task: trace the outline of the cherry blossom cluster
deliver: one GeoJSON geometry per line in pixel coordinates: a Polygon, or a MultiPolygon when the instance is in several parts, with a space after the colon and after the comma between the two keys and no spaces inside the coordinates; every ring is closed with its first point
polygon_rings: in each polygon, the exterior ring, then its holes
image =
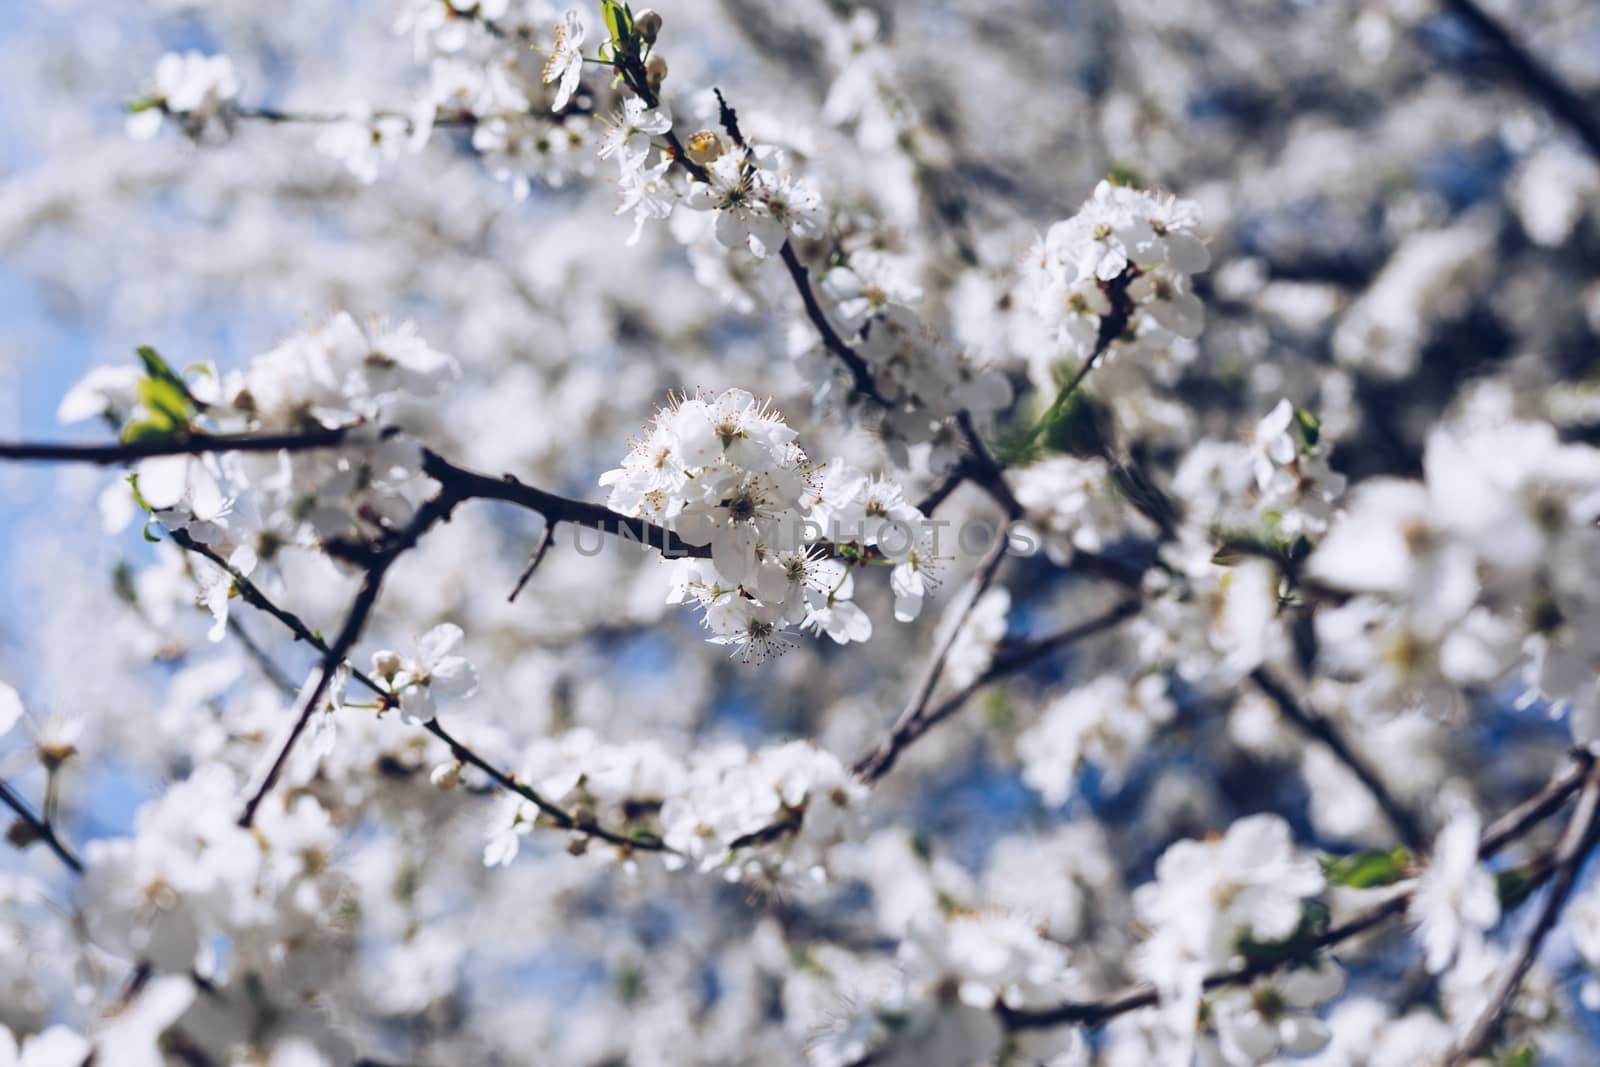
{"type": "Polygon", "coordinates": [[[1464,710],[1462,687],[1489,685],[1519,672],[1532,702],[1543,698],[1557,711],[1569,708],[1573,739],[1585,744],[1600,736],[1600,691],[1593,668],[1600,656],[1595,639],[1600,597],[1592,583],[1573,578],[1586,573],[1600,546],[1600,451],[1589,445],[1563,442],[1550,424],[1520,420],[1509,412],[1510,396],[1485,386],[1457,418],[1430,433],[1423,459],[1424,480],[1370,479],[1357,486],[1306,566],[1309,579],[1350,594],[1348,601],[1317,613],[1317,631],[1333,674],[1349,683],[1348,700],[1358,709],[1386,714],[1409,709],[1449,718],[1464,710]]]}
{"type": "Polygon", "coordinates": [[[1200,232],[1200,212],[1196,203],[1102,180],[1076,214],[1051,226],[1032,248],[1023,267],[1034,310],[1053,331],[1062,353],[1082,363],[1098,350],[1108,321],[1118,327],[1107,356],[1125,347],[1141,355],[1162,356],[1174,337],[1194,338],[1204,324],[1204,308],[1193,290],[1192,276],[1206,269],[1211,258],[1200,232]]]}
{"type": "MultiPolygon", "coordinates": [[[[1149,933],[1135,953],[1135,970],[1161,992],[1160,1024],[1170,1029],[1169,1057],[1175,1062],[1187,1060],[1194,1043],[1204,977],[1236,961],[1247,943],[1267,944],[1287,942],[1302,925],[1307,901],[1320,895],[1326,884],[1316,859],[1295,847],[1288,824],[1278,816],[1262,815],[1239,820],[1218,840],[1182,840],[1167,849],[1156,864],[1156,880],[1138,888],[1133,895],[1134,910],[1149,933]]],[[[1263,1018],[1247,1002],[1213,1016],[1218,1044],[1249,1051],[1246,1063],[1262,1063],[1278,1053],[1280,1040],[1290,1054],[1314,1051],[1328,1036],[1315,1020],[1301,1020],[1289,1025],[1263,1018]]],[[[1335,963],[1321,965],[1332,972],[1289,1001],[1303,1007],[1335,995],[1342,986],[1335,963]]]]}
{"type": "Polygon", "coordinates": [[[1070,1029],[1006,1034],[996,1007],[1021,1008],[1057,1003],[1081,990],[1081,982],[1071,967],[1068,950],[1046,937],[1025,917],[1001,911],[954,911],[924,918],[912,925],[897,952],[897,972],[888,993],[835,1025],[809,1050],[815,1067],[844,1067],[865,1061],[895,1065],[1077,1063],[1086,1051],[1081,1035],[1070,1029]]]}
{"type": "MultiPolygon", "coordinates": [[[[342,312],[319,327],[295,335],[238,370],[221,373],[211,364],[198,364],[181,376],[147,349],[145,366],[95,369],[63,397],[58,416],[66,422],[102,417],[130,437],[180,434],[345,432],[338,449],[162,456],[140,460],[130,480],[133,486],[112,485],[101,498],[108,528],[118,528],[130,519],[135,501],[164,526],[212,547],[246,575],[288,546],[321,547],[366,543],[406,523],[427,483],[421,473],[422,450],[413,439],[381,427],[385,406],[399,398],[434,399],[460,373],[454,359],[431,348],[410,325],[363,324],[342,312]]],[[[208,601],[218,617],[214,637],[220,640],[230,585],[213,567],[217,578],[208,601]]]]}
{"type": "Polygon", "coordinates": [[[175,121],[187,136],[197,141],[225,137],[232,124],[231,112],[241,87],[233,65],[226,55],[205,55],[196,51],[164,54],[156,66],[151,92],[132,103],[126,125],[128,134],[136,139],[145,140],[155,136],[166,117],[175,121]]]}
{"type": "MultiPolygon", "coordinates": [[[[751,752],[733,743],[697,750],[684,760],[655,742],[611,744],[582,729],[534,742],[525,755],[519,779],[577,818],[576,833],[591,824],[664,844],[663,860],[670,869],[691,865],[702,871],[720,870],[725,878],[769,884],[801,884],[824,879],[830,850],[857,834],[866,790],[833,754],[801,741],[751,752]]],[[[510,794],[501,801],[492,818],[483,855],[486,866],[509,865],[519,851],[521,837],[547,822],[532,801],[510,794]]]]}
{"type": "Polygon", "coordinates": [[[731,389],[718,394],[685,394],[658,411],[616,468],[601,476],[613,510],[659,523],[691,545],[709,547],[709,558],[679,559],[669,602],[690,602],[702,610],[711,641],[729,646],[747,662],[781,654],[789,646],[788,628],[798,626],[846,643],[866,640],[872,633],[871,619],[853,603],[853,576],[846,560],[865,562],[870,556],[892,563],[897,619],[915,619],[931,580],[936,581],[938,562],[924,536],[925,519],[895,481],[868,476],[838,459],[816,467],[797,442],[797,434],[770,404],[743,390],[731,389]]]}
{"type": "Polygon", "coordinates": [[[89,934],[99,946],[162,974],[197,975],[209,993],[201,997],[185,977],[180,984],[186,995],[164,1002],[165,1015],[148,1023],[156,1034],[181,1016],[184,1036],[221,1062],[257,1047],[267,1033],[293,1034],[328,1056],[340,1055],[343,1039],[317,1020],[317,989],[348,966],[355,945],[340,927],[337,910],[348,880],[331,863],[340,835],[321,806],[309,795],[265,805],[252,829],[236,825],[234,803],[240,784],[228,765],[203,765],[139,811],[133,836],[99,839],[88,844],[79,896],[89,934]],[[248,1009],[218,1009],[236,998],[249,1004],[248,1009]]]}

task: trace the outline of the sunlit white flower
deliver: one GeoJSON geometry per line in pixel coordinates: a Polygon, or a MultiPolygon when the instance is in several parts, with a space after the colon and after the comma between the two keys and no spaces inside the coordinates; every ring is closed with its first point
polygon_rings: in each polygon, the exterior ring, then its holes
{"type": "Polygon", "coordinates": [[[409,720],[424,722],[434,718],[437,699],[453,700],[470,698],[478,689],[478,676],[475,667],[459,653],[464,641],[464,633],[458,625],[446,623],[435,627],[420,638],[415,658],[399,658],[391,651],[382,651],[373,655],[374,669],[389,682],[398,699],[401,712],[409,720]],[[398,658],[399,670],[385,672],[384,667],[393,666],[398,658]]]}
{"type": "Polygon", "coordinates": [[[1409,904],[1409,914],[1419,927],[1418,934],[1425,951],[1425,961],[1430,973],[1444,972],[1466,941],[1477,939],[1500,919],[1500,908],[1494,875],[1478,861],[1480,821],[1473,809],[1462,807],[1439,834],[1409,904]]]}
{"type": "Polygon", "coordinates": [[[551,110],[558,113],[565,108],[581,79],[584,60],[582,48],[586,33],[585,24],[576,11],[568,11],[556,28],[554,41],[542,73],[542,80],[545,84],[558,83],[551,110]]]}

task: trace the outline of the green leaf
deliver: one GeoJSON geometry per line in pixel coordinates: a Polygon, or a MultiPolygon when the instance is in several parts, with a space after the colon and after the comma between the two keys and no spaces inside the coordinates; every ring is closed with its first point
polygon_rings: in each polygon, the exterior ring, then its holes
{"type": "Polygon", "coordinates": [[[128,113],[135,114],[156,109],[162,106],[163,102],[162,97],[152,96],[147,96],[128,102],[125,106],[128,113]]]}
{"type": "Polygon", "coordinates": [[[159,543],[162,539],[151,532],[152,528],[158,525],[154,520],[150,520],[143,527],[142,534],[145,541],[151,543],[159,543]]]}
{"type": "Polygon", "coordinates": [[[1142,187],[1146,185],[1138,171],[1130,165],[1125,163],[1113,163],[1107,173],[1106,178],[1113,185],[1125,187],[1142,187]]]}
{"type": "Polygon", "coordinates": [[[1330,884],[1360,889],[1373,888],[1391,885],[1403,878],[1411,857],[1407,849],[1398,846],[1389,850],[1369,850],[1338,857],[1324,857],[1322,863],[1325,875],[1330,884]]]}
{"type": "Polygon", "coordinates": [[[184,386],[182,380],[158,352],[152,346],[138,346],[136,352],[150,377],[170,381],[180,387],[184,386]]]}
{"type": "Polygon", "coordinates": [[[164,416],[157,415],[150,419],[132,423],[125,427],[120,436],[121,441],[128,444],[169,440],[178,436],[178,429],[164,416]]]}
{"type": "MultiPolygon", "coordinates": [[[[154,348],[149,346],[139,346],[135,351],[144,366],[149,378],[166,383],[182,394],[189,411],[193,411],[203,407],[192,394],[184,378],[174,370],[154,348]]],[[[206,373],[211,372],[202,365],[198,365],[206,373]]]]}
{"type": "Polygon", "coordinates": [[[1500,1055],[1497,1062],[1503,1067],[1535,1067],[1538,1062],[1534,1046],[1527,1044],[1503,1051],[1500,1055]]]}
{"type": "Polygon", "coordinates": [[[1312,413],[1306,409],[1296,408],[1294,414],[1300,429],[1305,448],[1309,450],[1316,447],[1320,438],[1321,427],[1320,420],[1312,413]]]}
{"type": "Polygon", "coordinates": [[[1527,900],[1542,883],[1541,872],[1530,865],[1526,865],[1496,872],[1496,888],[1502,912],[1508,912],[1514,910],[1527,900]]]}
{"type": "Polygon", "coordinates": [[[1329,915],[1327,906],[1316,900],[1308,900],[1303,903],[1302,917],[1295,931],[1287,939],[1277,942],[1260,942],[1246,935],[1239,940],[1237,950],[1251,963],[1277,963],[1291,961],[1314,963],[1318,956],[1317,936],[1327,927],[1329,915]]]}
{"type": "Polygon", "coordinates": [[[634,34],[633,19],[626,6],[613,0],[602,0],[602,15],[614,45],[618,50],[626,52],[631,50],[634,34]]]}
{"type": "Polygon", "coordinates": [[[150,421],[159,423],[164,420],[174,430],[186,427],[195,413],[193,405],[186,392],[165,378],[145,377],[138,382],[137,389],[138,398],[151,414],[150,421]]]}

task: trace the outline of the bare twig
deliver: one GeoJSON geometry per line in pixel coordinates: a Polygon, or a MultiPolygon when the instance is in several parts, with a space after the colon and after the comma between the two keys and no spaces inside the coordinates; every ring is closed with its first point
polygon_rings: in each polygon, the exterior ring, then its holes
{"type": "MultiPolygon", "coordinates": [[[[1496,820],[1488,828],[1479,844],[1479,857],[1486,860],[1554,812],[1594,773],[1595,761],[1587,752],[1574,752],[1577,768],[1565,767],[1543,789],[1496,820]]],[[[1068,1024],[1096,1027],[1121,1014],[1159,1004],[1159,995],[1153,987],[1141,986],[1099,999],[1068,1002],[1046,1008],[1012,1009],[1001,1006],[997,1009],[1005,1026],[1013,1030],[1036,1029],[1068,1024]]],[[[1310,950],[1327,949],[1369,931],[1405,913],[1411,893],[1401,892],[1373,905],[1311,939],[1310,950]]],[[[1206,990],[1246,984],[1297,962],[1293,959],[1272,958],[1215,973],[1204,980],[1206,990]]]]}
{"type": "MultiPolygon", "coordinates": [[[[450,734],[435,718],[423,727],[446,744],[455,758],[480,770],[500,787],[514,792],[539,808],[555,827],[577,831],[616,844],[648,851],[669,851],[656,835],[644,832],[626,834],[608,829],[591,820],[584,820],[560,807],[498,768],[450,734]]],[[[393,694],[368,675],[348,664],[348,649],[344,657],[335,657],[336,646],[329,644],[297,615],[280,607],[244,575],[207,546],[195,542],[182,531],[173,531],[174,540],[183,547],[206,558],[229,573],[245,602],[277,619],[298,639],[303,640],[324,655],[318,679],[325,677],[328,662],[344,659],[353,679],[366,687],[385,704],[393,700],[393,694]]],[[[303,712],[279,753],[277,773],[281,774],[281,764],[308,720],[303,712]]],[[[317,703],[314,699],[307,707],[314,710],[317,703]]]]}
{"type": "Polygon", "coordinates": [[[81,874],[85,868],[76,853],[61,840],[50,823],[35,813],[32,809],[8,783],[0,779],[0,802],[14,812],[26,830],[26,840],[42,841],[74,874],[81,874]]]}
{"type": "Polygon", "coordinates": [[[897,722],[890,734],[874,748],[857,759],[853,768],[868,782],[876,781],[889,771],[900,754],[933,727],[958,712],[975,693],[1001,679],[1025,669],[1053,653],[1087,638],[1107,631],[1137,614],[1141,606],[1139,601],[1130,599],[1102,614],[1051,635],[1017,644],[997,655],[987,670],[971,683],[946,697],[935,706],[912,718],[897,722]]]}
{"type": "Polygon", "coordinates": [[[507,602],[514,602],[542,562],[554,542],[555,523],[547,520],[539,543],[507,598],[507,602]]]}
{"type": "Polygon", "coordinates": [[[1577,806],[1558,845],[1553,860],[1553,880],[1538,916],[1522,937],[1518,947],[1497,977],[1486,1007],[1446,1061],[1446,1067],[1457,1067],[1472,1060],[1487,1050],[1495,1039],[1545,939],[1555,926],[1575,884],[1579,871],[1600,834],[1600,767],[1591,767],[1577,806]]]}
{"type": "Polygon", "coordinates": [[[1595,109],[1564,81],[1552,68],[1533,57],[1512,35],[1509,31],[1474,0],[1444,0],[1444,6],[1463,20],[1495,51],[1517,85],[1574,133],[1596,159],[1600,159],[1600,119],[1595,109]]]}
{"type": "Polygon", "coordinates": [[[337,670],[351,651],[376,603],[387,571],[400,556],[414,546],[421,537],[437,523],[447,518],[460,499],[447,487],[437,496],[422,505],[409,523],[386,540],[367,564],[361,585],[334,640],[327,648],[319,667],[317,681],[305,696],[298,714],[274,758],[249,796],[238,819],[238,824],[244,828],[252,825],[257,811],[281,775],[300,736],[319,707],[337,670]]]}
{"type": "Polygon", "coordinates": [[[1424,846],[1427,837],[1416,815],[1395,797],[1374,769],[1353,749],[1330,721],[1301,704],[1285,684],[1264,667],[1258,667],[1250,676],[1255,685],[1272,701],[1281,715],[1307,736],[1319,741],[1335,758],[1357,778],[1378,806],[1395,831],[1401,843],[1414,851],[1424,846]]]}
{"type": "Polygon", "coordinates": [[[266,653],[237,619],[230,613],[226,624],[228,632],[232,634],[270,684],[287,696],[293,696],[296,690],[296,684],[266,653]]]}
{"type": "Polygon", "coordinates": [[[858,759],[853,768],[862,781],[872,783],[891,768],[909,738],[917,734],[916,725],[923,715],[943,673],[948,656],[970,614],[994,578],[1004,558],[1008,538],[1004,530],[999,530],[987,553],[983,558],[959,605],[953,606],[946,618],[947,629],[933,651],[908,702],[884,739],[873,751],[858,759]]]}
{"type": "Polygon", "coordinates": [[[526,799],[541,811],[556,828],[580,832],[625,848],[661,852],[673,852],[656,834],[649,832],[622,833],[605,828],[592,819],[581,819],[545,798],[533,789],[501,771],[455,739],[437,720],[433,718],[423,727],[446,744],[455,758],[480,770],[498,785],[526,799]]]}

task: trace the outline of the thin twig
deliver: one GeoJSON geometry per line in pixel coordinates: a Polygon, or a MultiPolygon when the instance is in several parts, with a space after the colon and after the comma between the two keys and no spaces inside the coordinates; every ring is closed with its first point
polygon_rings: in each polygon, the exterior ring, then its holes
{"type": "MultiPolygon", "coordinates": [[[[1582,751],[1574,753],[1578,768],[1565,767],[1543,789],[1493,822],[1480,840],[1478,857],[1485,861],[1554,812],[1588,779],[1596,766],[1593,757],[1582,751]]],[[[1068,1024],[1096,1027],[1119,1015],[1159,1004],[1159,994],[1153,987],[1140,986],[1099,999],[1067,1002],[1046,1008],[1012,1009],[1001,1005],[998,1009],[1003,1025],[1012,1030],[1038,1029],[1068,1024]]],[[[1401,892],[1369,907],[1311,939],[1310,950],[1325,950],[1373,929],[1405,913],[1411,893],[1401,892]]],[[[1206,989],[1243,985],[1299,961],[1275,957],[1208,975],[1203,984],[1206,989]]]]}
{"type": "Polygon", "coordinates": [[[305,697],[299,712],[277,753],[246,802],[238,820],[240,827],[251,827],[258,809],[280,777],[300,736],[321,704],[335,673],[351,651],[376,603],[386,574],[395,561],[437,523],[446,519],[459,500],[448,488],[421,506],[408,524],[385,541],[367,565],[361,585],[334,640],[327,649],[319,667],[317,680],[305,697]]]}
{"type": "Polygon", "coordinates": [[[1496,53],[1522,89],[1575,134],[1596,159],[1600,161],[1600,118],[1593,107],[1574,90],[1549,66],[1534,58],[1512,35],[1509,31],[1474,0],[1444,0],[1444,6],[1466,22],[1496,53]]]}
{"type": "Polygon", "coordinates": [[[1003,529],[996,532],[996,537],[982,560],[959,605],[953,606],[946,618],[947,629],[933,651],[911,696],[887,735],[874,750],[857,760],[852,769],[865,782],[870,783],[878,779],[892,767],[909,738],[917,733],[916,727],[942,676],[948,656],[969,616],[994,578],[1004,558],[1008,539],[1003,529]]]}
{"type": "Polygon", "coordinates": [[[1409,850],[1416,851],[1425,845],[1427,837],[1417,816],[1396,798],[1373,768],[1351,748],[1332,722],[1302,705],[1284,683],[1264,667],[1258,667],[1250,676],[1255,685],[1272,701],[1281,715],[1309,737],[1318,741],[1346,768],[1357,778],[1381,810],[1401,841],[1409,850]]]}
{"type": "Polygon", "coordinates": [[[556,525],[553,521],[547,520],[539,543],[525,568],[519,576],[507,599],[508,603],[514,602],[540,565],[553,544],[556,525]]]}
{"type": "Polygon", "coordinates": [[[32,840],[43,841],[74,874],[81,874],[85,868],[76,853],[59,838],[51,824],[33,812],[31,808],[9,784],[0,779],[0,802],[12,810],[25,827],[32,840]]]}
{"type": "MultiPolygon", "coordinates": [[[[522,796],[544,812],[555,826],[582,832],[609,842],[650,851],[670,851],[655,835],[646,833],[622,834],[571,814],[499,769],[451,735],[435,718],[423,726],[447,745],[455,758],[479,769],[499,786],[522,796]]],[[[200,554],[229,573],[245,602],[278,620],[297,638],[306,642],[324,655],[323,668],[334,657],[334,649],[297,615],[280,607],[244,575],[207,546],[195,542],[181,531],[172,531],[173,539],[188,550],[200,554]]],[[[349,663],[346,655],[345,662],[353,678],[386,703],[393,700],[393,693],[349,663]]],[[[304,729],[306,720],[303,716],[296,721],[295,736],[304,729]]],[[[295,742],[292,735],[279,757],[295,742]]]]}
{"type": "Polygon", "coordinates": [[[933,727],[958,712],[975,693],[1001,679],[1025,669],[1053,653],[1087,638],[1107,631],[1137,614],[1142,606],[1138,600],[1129,599],[1102,614],[1051,635],[1018,643],[997,655],[987,670],[969,684],[948,696],[930,710],[902,723],[898,721],[892,733],[871,750],[859,757],[853,766],[868,783],[879,779],[891,769],[898,756],[933,727]]]}
{"type": "Polygon", "coordinates": [[[1523,936],[1518,947],[1497,977],[1486,1007],[1446,1061],[1446,1067],[1457,1067],[1470,1061],[1488,1049],[1495,1039],[1545,939],[1555,926],[1570,895],[1584,861],[1600,835],[1600,767],[1591,767],[1577,806],[1558,845],[1553,864],[1553,880],[1538,916],[1523,936]]]}
{"type": "Polygon", "coordinates": [[[591,819],[583,820],[550,801],[533,789],[501,771],[455,739],[435,718],[424,724],[424,728],[446,744],[455,758],[480,770],[497,784],[534,804],[557,828],[580,832],[625,848],[662,852],[673,852],[658,835],[645,831],[630,834],[609,830],[591,819]]]}
{"type": "Polygon", "coordinates": [[[272,660],[236,618],[230,613],[226,625],[228,631],[235,637],[268,682],[286,696],[294,695],[296,688],[295,681],[272,660]]]}

